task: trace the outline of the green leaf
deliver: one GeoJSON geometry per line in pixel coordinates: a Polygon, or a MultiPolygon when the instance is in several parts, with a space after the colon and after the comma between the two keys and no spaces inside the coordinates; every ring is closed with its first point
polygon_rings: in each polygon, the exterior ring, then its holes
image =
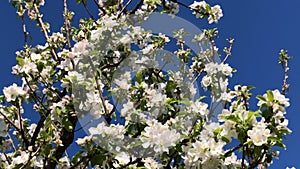
{"type": "Polygon", "coordinates": [[[55,110],[58,115],[61,115],[62,109],[60,107],[56,107],[55,110]]]}
{"type": "Polygon", "coordinates": [[[267,93],[267,97],[269,101],[273,101],[274,100],[274,96],[272,91],[268,90],[267,93]]]}
{"type": "Polygon", "coordinates": [[[190,105],[191,103],[189,99],[185,98],[184,97],[181,101],[180,99],[180,103],[182,103],[186,105],[190,105]]]}
{"type": "Polygon", "coordinates": [[[207,97],[205,96],[200,96],[197,100],[197,101],[201,101],[203,99],[207,97]]]}
{"type": "Polygon", "coordinates": [[[178,102],[177,99],[173,98],[167,98],[166,103],[169,104],[177,103],[178,102]]]}
{"type": "Polygon", "coordinates": [[[266,98],[260,95],[256,96],[256,97],[258,100],[266,102],[268,100],[264,99],[266,98]]]}
{"type": "Polygon", "coordinates": [[[272,116],[272,112],[268,109],[267,109],[262,112],[262,116],[266,119],[268,119],[272,116]]]}
{"type": "Polygon", "coordinates": [[[214,135],[218,135],[222,130],[223,128],[220,127],[214,130],[213,131],[214,135]]]}
{"type": "Polygon", "coordinates": [[[141,71],[140,71],[138,72],[137,72],[136,76],[136,80],[138,83],[142,83],[143,79],[143,75],[141,71]]]}
{"type": "Polygon", "coordinates": [[[268,138],[269,141],[273,141],[281,143],[282,141],[282,140],[276,137],[268,137],[268,138]]]}
{"type": "Polygon", "coordinates": [[[101,166],[103,162],[106,157],[101,154],[97,154],[93,155],[93,156],[91,160],[91,165],[93,166],[97,165],[101,166]]]}
{"type": "Polygon", "coordinates": [[[227,143],[230,143],[230,140],[226,137],[222,136],[221,139],[223,141],[227,143]]]}
{"type": "Polygon", "coordinates": [[[24,64],[24,59],[20,57],[16,57],[16,62],[17,60],[18,65],[23,66],[24,64]]]}
{"type": "Polygon", "coordinates": [[[83,151],[80,151],[74,155],[72,159],[72,163],[75,164],[81,160],[81,157],[83,153],[83,151]]]}
{"type": "Polygon", "coordinates": [[[247,89],[250,90],[256,87],[252,86],[247,86],[247,89]]]}
{"type": "Polygon", "coordinates": [[[166,104],[167,108],[172,111],[175,111],[175,108],[171,105],[170,104],[166,104]]]}
{"type": "Polygon", "coordinates": [[[3,103],[5,98],[5,96],[4,95],[0,95],[0,103],[3,103]]]}
{"type": "Polygon", "coordinates": [[[44,67],[44,63],[40,62],[37,64],[37,68],[39,72],[43,72],[42,71],[44,67]]]}
{"type": "Polygon", "coordinates": [[[247,120],[249,120],[254,116],[258,116],[260,111],[258,110],[256,111],[251,111],[248,113],[248,117],[247,120]]]}
{"type": "Polygon", "coordinates": [[[234,115],[228,115],[230,116],[225,116],[224,119],[238,123],[239,121],[239,119],[234,115]]]}
{"type": "Polygon", "coordinates": [[[282,142],[278,142],[273,146],[277,146],[283,148],[285,151],[286,149],[286,148],[285,144],[281,143],[282,142]]]}

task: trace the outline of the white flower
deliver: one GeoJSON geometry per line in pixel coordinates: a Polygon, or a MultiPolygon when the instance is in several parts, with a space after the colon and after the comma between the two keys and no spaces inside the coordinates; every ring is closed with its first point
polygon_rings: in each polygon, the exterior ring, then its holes
{"type": "Polygon", "coordinates": [[[132,159],[133,158],[128,155],[128,154],[124,152],[121,152],[115,156],[115,159],[118,161],[113,164],[114,166],[114,167],[118,168],[123,166],[124,165],[128,164],[130,161],[135,159],[136,158],[132,159]]]}
{"type": "Polygon", "coordinates": [[[82,82],[82,81],[86,80],[83,74],[81,74],[76,71],[69,71],[67,76],[65,77],[72,82],[82,82]]]}
{"type": "Polygon", "coordinates": [[[28,160],[29,156],[26,152],[22,151],[20,155],[16,157],[15,156],[12,160],[12,166],[18,165],[19,164],[26,163],[28,160]]]}
{"type": "Polygon", "coordinates": [[[193,9],[196,9],[201,7],[202,8],[206,8],[204,7],[208,4],[204,1],[199,1],[201,2],[194,1],[192,5],[191,3],[190,7],[193,9]]]}
{"type": "Polygon", "coordinates": [[[189,6],[192,10],[194,10],[193,14],[197,15],[196,16],[196,18],[201,18],[202,16],[201,17],[201,12],[205,10],[207,5],[208,4],[204,1],[199,2],[195,1],[194,2],[194,3],[189,6]]]}
{"type": "Polygon", "coordinates": [[[277,89],[273,91],[272,92],[274,96],[274,100],[278,101],[278,102],[286,107],[288,107],[290,105],[289,100],[288,98],[285,98],[285,96],[281,94],[279,90],[277,89]]]}
{"type": "Polygon", "coordinates": [[[30,58],[32,59],[30,60],[36,61],[40,60],[42,58],[41,54],[31,53],[30,58]]]}
{"type": "Polygon", "coordinates": [[[219,66],[219,70],[226,76],[232,76],[232,71],[233,69],[227,64],[220,64],[219,66]]]}
{"type": "Polygon", "coordinates": [[[154,106],[159,106],[164,105],[165,102],[167,98],[168,97],[164,94],[160,92],[162,91],[155,89],[148,89],[147,91],[146,89],[147,96],[146,96],[149,100],[147,104],[147,106],[151,107],[154,106]]]}
{"type": "Polygon", "coordinates": [[[232,164],[239,165],[240,164],[237,159],[237,156],[233,153],[232,152],[231,156],[226,157],[224,163],[224,165],[234,165],[232,164]]]}
{"type": "Polygon", "coordinates": [[[263,97],[264,97],[266,101],[260,100],[259,101],[257,105],[260,106],[264,105],[262,104],[267,104],[269,106],[274,106],[272,107],[276,109],[273,111],[277,111],[281,107],[283,107],[279,105],[281,105],[285,106],[282,108],[288,107],[290,105],[289,100],[288,98],[285,98],[285,96],[281,94],[279,90],[277,89],[272,91],[271,91],[273,95],[273,99],[272,101],[268,98],[267,94],[264,94],[263,97]],[[278,105],[276,105],[277,103],[278,105]]]}
{"type": "Polygon", "coordinates": [[[32,136],[37,126],[37,124],[33,123],[28,127],[27,126],[28,132],[28,133],[31,137],[32,136]]]}
{"type": "Polygon", "coordinates": [[[265,127],[267,127],[265,123],[264,124],[264,119],[260,120],[262,121],[256,123],[252,129],[247,132],[247,133],[250,138],[248,141],[252,141],[254,145],[259,146],[263,145],[263,144],[267,143],[267,140],[270,135],[271,137],[270,130],[265,127]]]}
{"type": "Polygon", "coordinates": [[[208,105],[205,103],[198,101],[194,102],[191,106],[193,112],[194,110],[194,112],[198,113],[203,116],[208,114],[208,105]]]}
{"type": "Polygon", "coordinates": [[[24,61],[24,63],[21,68],[20,71],[21,72],[23,72],[27,74],[34,73],[38,72],[37,66],[36,64],[31,62],[28,58],[26,58],[22,61],[24,61]]]}
{"type": "Polygon", "coordinates": [[[121,116],[124,117],[132,110],[134,109],[134,103],[130,101],[129,101],[125,104],[123,104],[123,107],[121,111],[121,116]]]}
{"type": "Polygon", "coordinates": [[[42,71],[40,74],[43,79],[40,80],[43,81],[43,80],[48,78],[50,75],[51,70],[53,70],[53,67],[51,66],[46,66],[42,71]]]}
{"type": "Polygon", "coordinates": [[[198,140],[192,144],[191,148],[187,150],[187,153],[185,157],[183,158],[188,159],[186,163],[194,163],[200,160],[201,158],[201,163],[203,164],[210,161],[213,158],[217,158],[221,154],[224,152],[223,147],[224,147],[226,143],[221,141],[217,142],[212,138],[207,137],[205,140],[201,140],[201,141],[198,140]]]}
{"type": "Polygon", "coordinates": [[[58,169],[66,169],[71,167],[70,161],[67,156],[65,156],[59,159],[58,169]]]}
{"type": "Polygon", "coordinates": [[[75,142],[79,145],[83,146],[83,145],[91,140],[91,137],[90,136],[86,136],[83,138],[78,138],[75,142]]]}
{"type": "Polygon", "coordinates": [[[171,1],[172,2],[167,3],[166,5],[168,8],[168,13],[172,18],[176,16],[175,15],[179,12],[179,4],[177,3],[175,3],[171,1]]]}
{"type": "Polygon", "coordinates": [[[115,80],[116,86],[117,84],[119,88],[124,90],[128,90],[131,86],[130,80],[131,82],[131,76],[130,72],[126,72],[119,77],[121,78],[116,78],[115,80]]]}
{"type": "Polygon", "coordinates": [[[7,101],[8,102],[15,101],[18,96],[24,96],[26,93],[27,92],[23,90],[22,87],[18,87],[14,82],[13,85],[12,85],[8,87],[4,87],[3,92],[5,97],[7,101]]]}
{"type": "Polygon", "coordinates": [[[143,163],[144,161],[144,166],[148,169],[158,169],[163,168],[163,165],[159,163],[152,158],[150,157],[148,157],[142,160],[143,163]]]}
{"type": "Polygon", "coordinates": [[[72,49],[72,53],[73,52],[76,54],[81,54],[86,55],[88,54],[88,50],[86,49],[91,48],[92,48],[92,47],[89,42],[85,39],[81,41],[76,43],[72,49]]]}
{"type": "Polygon", "coordinates": [[[208,20],[210,24],[214,22],[217,23],[218,23],[219,20],[223,15],[221,7],[218,5],[216,5],[211,8],[212,13],[209,15],[208,20]]]}
{"type": "Polygon", "coordinates": [[[206,75],[212,75],[217,73],[218,71],[218,66],[220,66],[216,63],[210,62],[206,64],[205,65],[204,71],[208,74],[206,75]]]}
{"type": "Polygon", "coordinates": [[[206,77],[205,75],[202,79],[201,84],[204,88],[207,88],[212,82],[212,78],[211,77],[206,75],[206,77]]]}
{"type": "Polygon", "coordinates": [[[44,167],[44,163],[43,158],[42,156],[36,156],[38,157],[35,156],[33,157],[34,159],[33,167],[36,168],[43,168],[44,167]]]}
{"type": "Polygon", "coordinates": [[[124,44],[126,46],[130,44],[131,42],[131,38],[128,34],[124,34],[126,35],[122,36],[122,38],[120,38],[120,43],[124,44]]]}
{"type": "Polygon", "coordinates": [[[166,125],[163,125],[155,120],[151,120],[153,121],[149,121],[148,124],[149,126],[144,129],[145,131],[142,135],[141,140],[143,143],[142,145],[144,148],[153,147],[155,152],[157,153],[168,152],[168,148],[176,145],[176,143],[180,138],[180,134],[178,133],[174,130],[168,129],[170,128],[166,125]]]}
{"type": "Polygon", "coordinates": [[[96,128],[95,127],[91,127],[89,130],[90,134],[94,136],[95,136],[99,135],[104,134],[108,137],[111,138],[118,139],[122,140],[126,131],[123,125],[118,125],[120,124],[114,125],[116,124],[111,124],[110,126],[106,126],[105,122],[101,122],[103,123],[98,124],[96,128]]]}
{"type": "Polygon", "coordinates": [[[100,27],[99,29],[93,30],[91,32],[91,37],[90,37],[92,41],[95,41],[99,39],[103,31],[100,27]]]}
{"type": "Polygon", "coordinates": [[[148,55],[152,53],[154,50],[154,46],[155,48],[154,44],[150,44],[148,45],[143,49],[141,50],[144,55],[148,55]]]}

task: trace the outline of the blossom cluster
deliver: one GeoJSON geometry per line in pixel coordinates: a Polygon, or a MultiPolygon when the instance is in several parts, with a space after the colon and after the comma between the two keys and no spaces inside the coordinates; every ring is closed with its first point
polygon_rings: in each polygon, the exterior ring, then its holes
{"type": "MultiPolygon", "coordinates": [[[[81,19],[78,28],[70,27],[73,14],[64,7],[64,15],[65,23],[60,32],[50,32],[49,24],[43,21],[43,15],[39,12],[45,1],[14,1],[13,5],[17,8],[17,14],[24,18],[26,10],[29,18],[37,23],[46,39],[45,44],[34,46],[26,44],[23,50],[16,52],[17,65],[13,67],[12,73],[22,78],[22,85],[13,84],[3,89],[3,94],[0,98],[0,139],[1,145],[0,160],[0,168],[84,168],[88,167],[101,168],[242,168],[268,167],[272,163],[272,159],[278,156],[278,152],[274,150],[275,146],[286,148],[282,142],[286,134],[291,132],[288,126],[288,121],[285,117],[286,109],[290,104],[288,98],[278,90],[269,91],[258,97],[257,110],[250,110],[249,103],[251,86],[236,85],[232,90],[228,88],[229,84],[228,78],[233,76],[234,70],[226,61],[227,56],[220,62],[223,56],[216,46],[214,40],[217,36],[217,29],[204,30],[192,40],[200,50],[197,54],[190,47],[184,37],[189,34],[182,29],[174,31],[174,36],[170,37],[163,33],[154,33],[143,28],[142,24],[156,11],[165,12],[174,18],[182,5],[193,11],[197,18],[207,18],[209,24],[217,23],[223,15],[220,5],[212,6],[204,1],[196,2],[189,5],[170,0],[143,0],[132,9],[129,9],[131,1],[125,3],[121,0],[100,0],[95,2],[99,9],[98,20],[92,17],[88,20],[81,19]],[[68,151],[73,141],[80,146],[80,150],[67,157],[68,151]],[[166,52],[166,47],[176,41],[176,49],[166,52]],[[79,130],[84,130],[88,134],[82,138],[75,136],[79,130]],[[38,117],[38,122],[25,118],[28,113],[38,117]],[[215,103],[221,106],[221,112],[217,117],[215,103]],[[32,111],[23,108],[25,103],[32,105],[32,111]],[[199,90],[197,84],[201,84],[202,89],[199,90]],[[211,96],[208,100],[204,95],[211,96]],[[215,101],[208,105],[209,100],[215,101]]],[[[88,10],[85,0],[77,0],[88,10]]]]}

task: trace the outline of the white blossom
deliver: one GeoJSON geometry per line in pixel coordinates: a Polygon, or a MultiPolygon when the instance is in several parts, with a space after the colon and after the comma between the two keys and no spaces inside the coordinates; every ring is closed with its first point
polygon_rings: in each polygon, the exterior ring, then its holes
{"type": "Polygon", "coordinates": [[[221,7],[218,5],[216,5],[211,8],[212,13],[209,15],[208,20],[210,24],[214,22],[217,23],[218,23],[219,20],[223,15],[221,7]]]}
{"type": "Polygon", "coordinates": [[[42,58],[41,54],[33,53],[32,52],[30,56],[32,61],[38,61],[42,58]]]}
{"type": "Polygon", "coordinates": [[[21,72],[28,74],[34,73],[38,72],[37,65],[29,60],[30,59],[26,58],[22,61],[24,61],[23,65],[21,66],[20,71],[21,72]]]}
{"type": "Polygon", "coordinates": [[[163,165],[159,163],[152,158],[150,157],[146,157],[148,158],[145,158],[141,161],[144,162],[144,166],[148,169],[159,169],[163,168],[163,165]]]}
{"type": "Polygon", "coordinates": [[[59,159],[58,167],[56,168],[61,169],[67,169],[71,167],[70,161],[68,157],[66,156],[63,157],[59,159]]]}
{"type": "Polygon", "coordinates": [[[13,158],[12,161],[11,165],[14,166],[18,165],[19,164],[26,163],[28,161],[29,155],[29,154],[23,151],[22,150],[21,154],[16,157],[13,158]]]}
{"type": "Polygon", "coordinates": [[[44,167],[44,160],[43,162],[44,158],[41,156],[34,156],[33,168],[38,168],[39,169],[44,167]]]}
{"type": "Polygon", "coordinates": [[[201,83],[204,88],[207,88],[212,82],[212,78],[209,76],[204,76],[202,79],[201,83]]]}
{"type": "Polygon", "coordinates": [[[158,153],[167,152],[169,151],[168,148],[176,145],[176,143],[180,138],[180,134],[178,133],[174,130],[170,130],[168,126],[167,125],[163,125],[155,120],[152,120],[148,122],[148,126],[144,129],[146,131],[142,134],[141,141],[143,142],[143,146],[144,148],[153,147],[155,152],[158,153]]]}
{"type": "Polygon", "coordinates": [[[204,116],[208,114],[208,105],[205,103],[198,101],[194,102],[193,102],[191,106],[192,110],[193,111],[200,114],[200,115],[204,116]]]}
{"type": "MultiPolygon", "coordinates": [[[[105,134],[107,137],[107,139],[111,138],[118,139],[122,140],[124,137],[125,131],[126,133],[124,126],[122,125],[116,124],[118,125],[112,124],[109,126],[105,126],[107,125],[103,122],[99,124],[98,123],[97,127],[91,127],[89,130],[90,134],[93,136],[102,135],[100,134],[105,134]]],[[[101,141],[100,139],[99,141],[101,141]]]]}
{"type": "Polygon", "coordinates": [[[27,126],[28,132],[28,133],[31,137],[32,136],[37,126],[37,124],[33,123],[28,127],[27,126]]]}
{"type": "Polygon", "coordinates": [[[4,87],[3,92],[5,97],[8,102],[15,101],[18,96],[24,96],[26,93],[27,92],[23,90],[22,87],[18,87],[14,82],[13,85],[12,85],[8,87],[4,87]]]}
{"type": "Polygon", "coordinates": [[[124,117],[128,115],[126,114],[130,114],[128,113],[134,109],[134,103],[130,101],[129,101],[125,104],[123,104],[123,108],[121,110],[121,116],[124,117]]]}
{"type": "Polygon", "coordinates": [[[268,106],[272,106],[274,109],[274,111],[283,110],[290,105],[289,101],[288,97],[287,99],[284,95],[282,95],[278,89],[271,91],[273,96],[273,100],[269,100],[268,96],[266,95],[268,94],[264,94],[263,97],[266,99],[264,100],[258,100],[260,101],[256,104],[259,106],[263,106],[261,105],[266,104],[268,106]]]}
{"type": "Polygon", "coordinates": [[[115,78],[115,82],[116,84],[120,89],[127,90],[131,87],[131,76],[130,72],[126,72],[119,77],[121,78],[115,78]]]}
{"type": "Polygon", "coordinates": [[[118,161],[113,164],[115,168],[116,167],[117,168],[125,165],[129,163],[130,161],[135,159],[136,158],[132,159],[133,158],[128,155],[128,154],[124,152],[122,152],[118,153],[115,157],[115,159],[118,161]]]}
{"type": "Polygon", "coordinates": [[[256,123],[252,129],[247,131],[247,134],[250,138],[249,137],[248,141],[252,141],[254,145],[258,146],[262,146],[263,144],[267,143],[267,140],[270,135],[271,137],[270,130],[266,128],[267,126],[265,122],[264,124],[264,119],[260,120],[262,121],[256,123]]]}

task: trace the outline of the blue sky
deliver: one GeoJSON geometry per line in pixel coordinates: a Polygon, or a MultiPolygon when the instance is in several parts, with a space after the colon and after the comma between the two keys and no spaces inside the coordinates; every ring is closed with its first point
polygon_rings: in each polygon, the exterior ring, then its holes
{"type": "MultiPolygon", "coordinates": [[[[300,168],[299,154],[300,148],[298,141],[300,134],[299,127],[300,109],[299,98],[300,89],[298,76],[300,72],[300,62],[299,58],[300,54],[300,48],[299,44],[300,36],[300,9],[299,11],[300,1],[294,0],[285,1],[273,0],[258,0],[246,1],[232,0],[228,1],[214,0],[209,1],[210,4],[220,4],[223,10],[224,16],[217,25],[207,25],[204,21],[194,20],[195,24],[201,28],[206,26],[213,27],[218,27],[220,35],[217,43],[220,48],[226,44],[224,39],[232,37],[236,40],[232,51],[232,55],[228,60],[231,66],[238,70],[230,80],[232,86],[238,84],[252,85],[256,87],[253,91],[254,94],[262,94],[269,89],[281,88],[283,77],[283,72],[281,66],[277,64],[278,60],[278,54],[281,48],[287,49],[290,55],[294,56],[290,63],[290,69],[288,82],[290,83],[290,90],[287,96],[290,98],[291,105],[288,109],[289,126],[293,132],[291,136],[288,136],[285,142],[287,146],[287,151],[282,151],[278,160],[274,160],[274,164],[269,168],[274,169],[284,168],[287,166],[293,166],[300,168]]],[[[2,23],[0,29],[0,49],[1,53],[0,56],[2,63],[0,67],[0,89],[18,80],[18,79],[11,75],[11,68],[15,63],[15,51],[21,49],[23,44],[23,34],[20,20],[16,20],[15,10],[6,0],[0,1],[0,19],[2,23]]],[[[48,0],[43,10],[51,14],[44,19],[51,23],[56,23],[51,30],[58,30],[58,26],[62,24],[62,16],[60,12],[62,9],[62,0],[48,0]]],[[[34,43],[42,43],[43,39],[39,34],[39,30],[32,23],[28,30],[33,34],[34,43]]],[[[184,13],[182,17],[191,20],[191,16],[184,13]]],[[[252,100],[252,107],[255,107],[256,100],[252,100]]],[[[192,0],[178,0],[187,3],[192,0]]],[[[78,9],[83,11],[83,7],[78,9]]],[[[77,17],[83,14],[78,14],[77,17]]]]}

